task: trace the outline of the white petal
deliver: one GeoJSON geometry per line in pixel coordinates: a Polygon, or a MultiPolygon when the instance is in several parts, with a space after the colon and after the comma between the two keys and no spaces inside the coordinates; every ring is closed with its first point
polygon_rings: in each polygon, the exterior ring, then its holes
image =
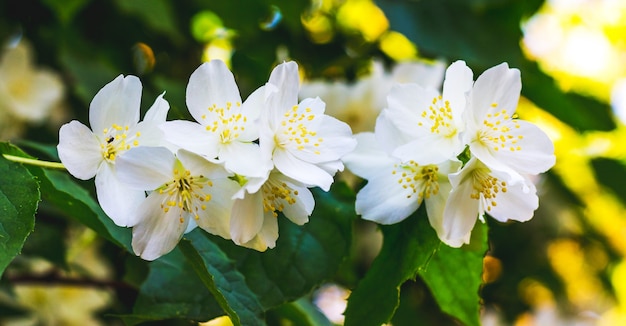
{"type": "Polygon", "coordinates": [[[393,151],[392,155],[404,162],[413,160],[422,165],[432,164],[436,164],[456,158],[464,148],[458,136],[448,137],[441,137],[436,134],[431,134],[431,135],[420,137],[404,145],[400,146],[393,151]]]}
{"type": "Polygon", "coordinates": [[[443,88],[443,99],[449,101],[453,116],[456,117],[460,117],[465,109],[467,98],[469,96],[469,92],[472,88],[473,82],[473,73],[471,69],[467,67],[464,61],[456,61],[447,68],[443,88]]]}
{"type": "MultiPolygon", "coordinates": [[[[149,120],[147,121],[143,121],[132,127],[126,132],[127,136],[125,140],[127,144],[137,147],[138,146],[145,146],[158,147],[167,145],[168,143],[164,141],[164,132],[159,128],[159,124],[153,120],[149,120]]],[[[124,153],[122,152],[118,152],[118,156],[124,153]]]]}
{"type": "Polygon", "coordinates": [[[130,75],[126,77],[120,75],[101,89],[94,97],[90,104],[89,115],[90,125],[97,135],[106,128],[111,128],[113,124],[124,126],[134,126],[139,121],[142,86],[140,81],[137,77],[130,75]]]}
{"type": "Polygon", "coordinates": [[[178,120],[173,121],[168,121],[158,127],[164,132],[165,139],[175,145],[208,158],[216,158],[218,154],[218,138],[206,131],[202,125],[188,121],[178,120]]]}
{"type": "MultiPolygon", "coordinates": [[[[516,128],[513,122],[505,125],[511,128],[510,135],[518,142],[509,145],[497,151],[491,150],[488,152],[493,155],[493,159],[511,168],[516,172],[523,174],[538,174],[546,171],[555,164],[554,146],[552,142],[545,133],[535,125],[526,121],[516,120],[515,122],[520,128],[516,128]],[[514,147],[516,150],[509,150],[514,147]]],[[[488,166],[492,163],[491,159],[475,155],[488,166]]]]}
{"type": "Polygon", "coordinates": [[[268,100],[268,104],[270,108],[275,108],[279,110],[281,115],[286,110],[291,109],[292,106],[298,103],[299,79],[298,68],[296,63],[292,61],[280,64],[272,70],[269,80],[269,83],[274,85],[280,90],[277,92],[272,94],[268,100]]]}
{"type": "Polygon", "coordinates": [[[275,218],[269,214],[267,214],[263,220],[263,225],[261,229],[257,235],[251,240],[241,245],[248,248],[263,252],[268,248],[274,248],[278,237],[278,227],[277,218],[275,218]]]}
{"type": "Polygon", "coordinates": [[[444,209],[442,222],[441,224],[442,228],[438,230],[438,224],[432,225],[436,230],[441,241],[452,247],[459,247],[465,243],[469,243],[471,232],[477,220],[479,201],[470,197],[474,190],[471,182],[461,182],[457,187],[453,188],[447,200],[447,203],[444,209]]]}
{"type": "Polygon", "coordinates": [[[384,109],[379,115],[376,121],[375,130],[376,139],[382,148],[383,148],[390,156],[394,149],[415,139],[412,135],[405,133],[396,126],[392,113],[388,109],[384,109]]]}
{"type": "Polygon", "coordinates": [[[181,162],[185,169],[190,171],[191,176],[204,176],[210,179],[222,179],[231,176],[232,174],[225,170],[223,166],[206,158],[184,149],[179,149],[176,154],[176,155],[181,162]]]}
{"type": "Polygon", "coordinates": [[[369,179],[374,175],[378,175],[381,169],[391,166],[397,162],[390,158],[387,153],[381,149],[374,134],[369,132],[355,134],[357,142],[356,148],[351,152],[343,156],[342,160],[351,172],[363,178],[369,179]]]}
{"type": "Polygon", "coordinates": [[[226,169],[240,175],[251,177],[261,177],[267,174],[268,171],[272,169],[272,165],[270,160],[262,159],[264,158],[258,145],[254,143],[246,143],[234,141],[222,146],[219,155],[219,160],[225,162],[226,169]]]}
{"type": "Polygon", "coordinates": [[[189,111],[196,121],[202,122],[202,115],[208,113],[208,108],[214,105],[219,108],[225,108],[229,102],[233,105],[241,102],[241,97],[233,75],[224,63],[219,60],[213,60],[207,63],[204,63],[193,72],[188,83],[186,91],[186,101],[189,111]]]}
{"type": "Polygon", "coordinates": [[[95,179],[96,193],[98,201],[103,210],[112,220],[117,226],[134,226],[137,222],[137,211],[140,205],[145,200],[145,192],[129,186],[119,180],[111,164],[105,163],[101,165],[95,179]]]}
{"type": "Polygon", "coordinates": [[[312,212],[315,204],[313,196],[309,190],[305,186],[281,176],[280,174],[273,174],[275,178],[281,182],[283,182],[294,191],[295,203],[291,204],[284,202],[283,214],[294,223],[300,225],[307,223],[312,212]],[[298,195],[295,195],[296,191],[298,195]]]}
{"type": "Polygon", "coordinates": [[[100,147],[100,143],[90,129],[78,121],[75,120],[62,126],[59,132],[59,143],[57,147],[59,158],[70,174],[79,179],[86,180],[90,179],[95,176],[100,164],[104,161],[100,147]]]}
{"type": "Polygon", "coordinates": [[[391,166],[382,171],[379,176],[369,179],[367,184],[357,193],[355,206],[357,214],[361,215],[363,219],[377,222],[383,224],[392,224],[400,222],[415,212],[421,203],[417,195],[413,193],[411,188],[404,188],[397,182],[397,178],[392,174],[393,166],[391,166]]]}
{"type": "Polygon", "coordinates": [[[431,197],[424,200],[428,217],[430,224],[435,230],[439,238],[443,238],[444,234],[443,224],[444,220],[444,210],[450,194],[452,187],[448,181],[439,179],[439,190],[437,194],[431,194],[431,197]]]}
{"type": "Polygon", "coordinates": [[[213,179],[213,187],[205,187],[204,190],[211,195],[211,200],[206,205],[206,210],[199,215],[199,218],[196,222],[200,228],[212,234],[220,236],[229,240],[231,236],[230,232],[231,214],[234,202],[232,198],[233,194],[239,189],[237,183],[229,179],[213,179]]]}
{"type": "Polygon", "coordinates": [[[141,215],[139,223],[133,227],[133,234],[132,243],[133,251],[144,260],[152,261],[170,252],[177,245],[188,225],[189,218],[185,218],[182,222],[180,216],[186,213],[176,206],[172,207],[166,214],[161,208],[163,198],[154,191],[144,202],[140,208],[141,215]]]}
{"type": "Polygon", "coordinates": [[[470,97],[471,114],[473,115],[475,121],[480,124],[488,112],[506,110],[508,115],[513,115],[518,104],[521,88],[521,79],[519,70],[515,69],[510,69],[505,62],[489,69],[479,76],[475,83],[472,91],[470,97]],[[498,104],[495,108],[491,104],[498,104]]]}
{"type": "Polygon", "coordinates": [[[241,245],[253,239],[260,231],[263,225],[264,214],[263,205],[263,196],[261,192],[258,192],[253,194],[248,194],[242,199],[236,199],[233,205],[230,223],[230,233],[232,239],[236,244],[241,245]]]}
{"type": "Polygon", "coordinates": [[[121,156],[116,159],[116,165],[117,175],[120,181],[135,189],[147,190],[151,191],[174,179],[173,172],[175,164],[175,159],[174,154],[164,147],[137,147],[126,152],[121,156]]]}
{"type": "Polygon", "coordinates": [[[315,137],[310,137],[311,140],[307,143],[302,144],[302,149],[295,148],[290,151],[297,158],[310,163],[319,163],[329,161],[339,160],[341,157],[350,152],[356,147],[356,141],[353,137],[349,126],[346,124],[332,117],[324,115],[322,118],[322,123],[318,129],[315,137]]]}
{"type": "Polygon", "coordinates": [[[310,186],[317,186],[327,192],[333,182],[333,177],[329,173],[315,165],[307,162],[302,161],[296,158],[289,152],[282,150],[276,149],[273,158],[275,166],[278,170],[287,176],[295,180],[310,186]]]}
{"type": "MultiPolygon", "coordinates": [[[[497,205],[491,207],[489,214],[495,219],[502,222],[505,222],[509,220],[515,220],[521,222],[525,222],[529,220],[533,217],[535,211],[538,207],[538,198],[536,194],[536,189],[530,180],[526,180],[526,182],[522,182],[515,184],[511,184],[507,185],[507,193],[499,192],[495,199],[497,205]]],[[[500,178],[506,177],[506,175],[500,174],[494,171],[493,175],[500,178]]]]}
{"type": "Polygon", "coordinates": [[[154,103],[146,113],[143,121],[152,121],[158,124],[166,122],[167,114],[170,108],[168,101],[163,98],[166,92],[164,92],[158,96],[154,103]]]}

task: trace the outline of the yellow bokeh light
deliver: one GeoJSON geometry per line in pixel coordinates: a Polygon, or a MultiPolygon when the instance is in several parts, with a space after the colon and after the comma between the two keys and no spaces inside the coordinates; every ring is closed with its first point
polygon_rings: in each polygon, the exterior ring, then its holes
{"type": "Polygon", "coordinates": [[[202,61],[207,62],[211,60],[220,60],[224,62],[228,67],[231,67],[231,60],[233,51],[233,47],[231,41],[226,39],[215,39],[205,45],[204,50],[202,56],[202,61]]]}
{"type": "Polygon", "coordinates": [[[346,30],[352,32],[359,32],[367,42],[375,42],[389,27],[389,23],[383,11],[370,0],[347,0],[338,10],[336,18],[340,26],[346,30]]]}
{"type": "Polygon", "coordinates": [[[396,61],[404,61],[414,59],[417,57],[418,52],[416,46],[407,38],[403,34],[393,31],[389,31],[382,36],[379,43],[379,46],[382,51],[391,58],[396,61]]]}

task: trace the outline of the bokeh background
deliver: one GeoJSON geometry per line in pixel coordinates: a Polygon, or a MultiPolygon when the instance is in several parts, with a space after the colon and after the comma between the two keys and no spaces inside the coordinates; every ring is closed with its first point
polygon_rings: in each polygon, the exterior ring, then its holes
{"type": "MultiPolygon", "coordinates": [[[[58,141],[58,126],[74,118],[86,123],[89,103],[96,92],[119,74],[139,75],[144,86],[143,109],[162,91],[172,107],[168,119],[189,119],[184,97],[188,77],[204,60],[221,59],[233,69],[243,98],[266,81],[273,66],[288,59],[299,62],[305,95],[322,97],[332,112],[351,124],[355,132],[371,130],[376,114],[384,107],[387,85],[418,79],[440,84],[446,64],[458,59],[465,60],[476,74],[505,61],[522,71],[523,88],[518,115],[541,126],[555,143],[557,166],[537,180],[541,205],[531,222],[503,224],[489,221],[490,249],[484,260],[481,321],[486,325],[626,325],[626,128],[626,1],[614,0],[405,0],[288,0],[180,1],[156,0],[0,0],[0,137],[26,149],[45,152],[58,141]],[[416,61],[429,68],[409,74],[416,61]]],[[[12,263],[0,282],[0,323],[11,325],[92,325],[120,323],[114,315],[130,313],[140,279],[123,279],[112,246],[75,221],[59,218],[42,203],[34,231],[20,256],[12,263]]],[[[311,298],[332,321],[340,325],[346,296],[366,271],[381,244],[375,225],[357,221],[352,254],[332,282],[316,291],[311,298]]],[[[439,311],[426,287],[419,281],[404,283],[400,305],[391,325],[442,325],[454,323],[439,311]]],[[[280,324],[281,312],[268,314],[268,322],[280,324]]],[[[344,174],[345,181],[358,188],[359,181],[344,174]]],[[[223,317],[211,324],[229,324],[223,317]]]]}

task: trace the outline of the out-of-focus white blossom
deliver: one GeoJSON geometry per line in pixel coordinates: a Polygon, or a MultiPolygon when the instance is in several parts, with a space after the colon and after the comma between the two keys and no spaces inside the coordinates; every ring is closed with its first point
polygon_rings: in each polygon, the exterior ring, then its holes
{"type": "Polygon", "coordinates": [[[5,47],[0,55],[0,139],[8,139],[20,136],[28,124],[42,124],[60,104],[64,94],[64,85],[59,75],[49,70],[34,66],[32,49],[24,40],[16,45],[5,47]]]}
{"type": "Polygon", "coordinates": [[[342,81],[328,82],[330,81],[314,80],[304,81],[300,91],[300,98],[306,98],[319,96],[326,104],[326,113],[349,124],[354,133],[374,130],[375,121],[379,113],[386,105],[386,98],[393,85],[400,83],[414,83],[427,88],[439,88],[443,80],[445,65],[438,61],[432,63],[418,62],[405,62],[395,65],[390,72],[386,72],[381,61],[372,61],[371,74],[357,79],[353,84],[342,81]]]}

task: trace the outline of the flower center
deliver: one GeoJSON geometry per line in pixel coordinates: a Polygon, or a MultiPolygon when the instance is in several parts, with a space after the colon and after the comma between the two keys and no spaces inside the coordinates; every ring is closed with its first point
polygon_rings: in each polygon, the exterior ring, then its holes
{"type": "Polygon", "coordinates": [[[324,140],[320,137],[316,137],[317,133],[316,131],[310,131],[306,125],[315,119],[315,115],[311,113],[311,108],[306,108],[302,111],[298,105],[294,105],[291,110],[286,112],[283,116],[283,119],[280,123],[282,130],[275,135],[275,141],[278,147],[282,148],[293,147],[301,151],[306,149],[311,151],[316,154],[321,154],[317,149],[324,140]]]}
{"type": "Polygon", "coordinates": [[[395,164],[391,174],[400,177],[397,182],[402,188],[412,190],[407,196],[407,198],[411,198],[416,193],[418,197],[418,200],[429,199],[433,195],[437,195],[439,191],[438,174],[439,168],[435,165],[429,165],[421,166],[412,160],[407,163],[395,164]]]}
{"type": "Polygon", "coordinates": [[[182,224],[186,214],[192,214],[195,219],[199,220],[199,212],[207,209],[206,205],[211,199],[211,195],[203,190],[205,186],[213,187],[212,181],[202,175],[192,176],[189,170],[184,169],[179,160],[177,160],[173,172],[174,176],[173,180],[164,184],[156,190],[161,194],[165,195],[166,199],[161,203],[161,208],[166,214],[173,207],[178,207],[180,210],[179,219],[182,224]]]}
{"type": "Polygon", "coordinates": [[[263,186],[261,190],[263,193],[263,204],[264,212],[272,212],[274,218],[278,216],[278,212],[282,212],[286,205],[292,205],[296,203],[296,199],[299,191],[291,189],[285,182],[280,183],[270,178],[263,186]]]}
{"type": "MultiPolygon", "coordinates": [[[[523,135],[511,135],[512,128],[507,122],[513,122],[513,128],[520,128],[518,121],[512,119],[505,109],[492,114],[490,112],[483,121],[483,128],[479,129],[477,137],[480,142],[490,147],[495,151],[508,148],[512,152],[519,151],[523,148],[517,144],[519,140],[523,139],[523,135]]],[[[490,104],[493,108],[497,107],[497,103],[490,104]]]]}
{"type": "Polygon", "coordinates": [[[423,110],[421,114],[421,120],[417,125],[421,127],[425,125],[425,124],[430,127],[430,132],[434,134],[440,134],[446,137],[451,137],[457,134],[457,128],[452,124],[453,120],[452,110],[449,101],[443,101],[441,94],[440,96],[433,98],[431,106],[426,110],[423,110]]]}
{"type": "Polygon", "coordinates": [[[500,192],[505,193],[507,192],[507,184],[503,181],[499,181],[499,179],[489,174],[489,170],[479,168],[472,171],[472,176],[473,191],[470,195],[471,199],[482,200],[483,206],[481,206],[481,212],[484,212],[485,206],[487,211],[491,211],[491,208],[497,206],[496,197],[500,192]]]}
{"type": "Polygon", "coordinates": [[[134,134],[128,134],[129,126],[122,127],[114,123],[111,128],[105,128],[103,131],[105,141],[100,144],[102,154],[105,160],[111,163],[114,163],[116,157],[123,152],[129,150],[133,146],[139,146],[139,141],[138,139],[141,135],[139,131],[134,134]]]}
{"type": "MultiPolygon", "coordinates": [[[[225,108],[221,107],[219,108],[214,104],[207,109],[211,115],[213,121],[205,126],[205,130],[218,134],[221,143],[226,144],[240,137],[240,132],[243,132],[248,121],[247,117],[238,112],[241,110],[232,111],[232,102],[227,102],[225,108]]],[[[241,107],[241,102],[234,103],[238,109],[241,107]]],[[[207,115],[205,113],[201,118],[206,121],[207,115]]]]}

